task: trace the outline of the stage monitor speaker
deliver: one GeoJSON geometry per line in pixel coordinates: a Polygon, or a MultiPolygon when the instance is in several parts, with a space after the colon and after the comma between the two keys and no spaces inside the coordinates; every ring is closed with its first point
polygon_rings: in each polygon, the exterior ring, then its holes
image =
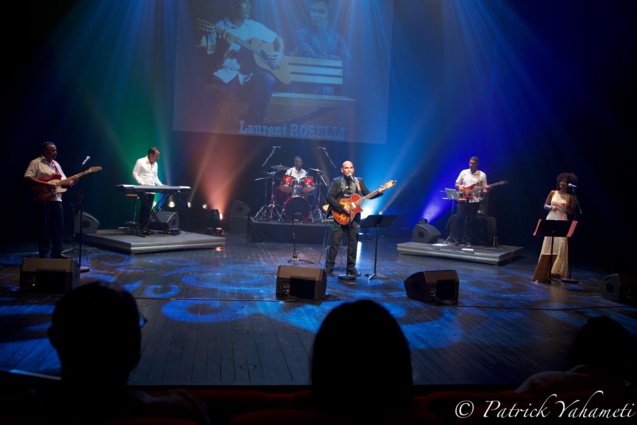
{"type": "Polygon", "coordinates": [[[248,217],[249,215],[250,209],[248,205],[240,201],[236,200],[232,202],[231,209],[230,217],[248,217]]]}
{"type": "Polygon", "coordinates": [[[320,268],[306,268],[294,266],[286,266],[280,265],[277,272],[276,293],[276,298],[284,298],[290,296],[304,299],[321,300],[325,298],[327,279],[324,269],[320,268]]]}
{"type": "Polygon", "coordinates": [[[408,277],[404,282],[405,289],[408,297],[414,299],[428,303],[434,304],[453,305],[457,304],[459,288],[459,279],[456,271],[452,270],[440,270],[436,271],[427,271],[415,273],[408,277]]]}
{"type": "Polygon", "coordinates": [[[58,294],[65,293],[78,286],[80,271],[77,263],[74,259],[23,258],[20,273],[20,287],[21,291],[33,293],[54,294],[58,294]]]}
{"type": "Polygon", "coordinates": [[[159,219],[159,222],[155,221],[152,215],[150,221],[148,224],[148,228],[152,230],[169,231],[175,229],[179,229],[179,216],[177,212],[171,211],[156,211],[157,218],[159,219]]]}
{"type": "Polygon", "coordinates": [[[602,279],[599,283],[600,292],[603,298],[616,302],[624,304],[636,306],[637,304],[637,276],[632,276],[613,274],[602,279]]]}
{"type": "Polygon", "coordinates": [[[81,228],[82,234],[95,234],[100,226],[100,223],[95,217],[88,213],[84,212],[81,214],[77,212],[74,218],[74,234],[80,234],[80,216],[82,217],[81,224],[81,228]]]}
{"type": "Polygon", "coordinates": [[[412,242],[429,243],[436,243],[442,234],[433,226],[429,224],[425,223],[418,223],[414,228],[412,234],[412,242]]]}

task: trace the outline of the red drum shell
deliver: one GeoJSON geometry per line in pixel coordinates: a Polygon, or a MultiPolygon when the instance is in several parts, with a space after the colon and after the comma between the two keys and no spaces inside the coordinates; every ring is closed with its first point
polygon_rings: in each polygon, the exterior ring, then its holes
{"type": "Polygon", "coordinates": [[[301,192],[304,193],[310,193],[314,191],[315,187],[315,185],[313,177],[308,176],[300,180],[302,181],[301,182],[302,187],[301,192]]]}
{"type": "Polygon", "coordinates": [[[286,201],[283,210],[285,216],[289,221],[304,222],[308,220],[311,216],[311,207],[309,203],[305,198],[298,196],[290,198],[286,201]]]}
{"type": "Polygon", "coordinates": [[[279,190],[284,193],[292,193],[294,190],[294,188],[298,183],[293,177],[288,175],[284,175],[281,179],[281,182],[279,186],[279,190]]]}

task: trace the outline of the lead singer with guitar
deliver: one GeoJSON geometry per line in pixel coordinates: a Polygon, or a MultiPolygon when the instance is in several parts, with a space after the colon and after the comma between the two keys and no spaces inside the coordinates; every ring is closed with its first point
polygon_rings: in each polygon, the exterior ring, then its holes
{"type": "Polygon", "coordinates": [[[453,238],[461,245],[470,247],[475,221],[480,205],[482,198],[481,194],[488,191],[487,181],[487,177],[485,173],[477,169],[479,161],[478,156],[472,156],[469,162],[469,168],[461,171],[455,183],[456,188],[460,193],[457,211],[457,216],[456,225],[452,233],[453,238]]]}
{"type": "Polygon", "coordinates": [[[30,162],[24,176],[25,180],[29,181],[37,193],[36,208],[39,222],[38,227],[39,258],[46,258],[51,250],[51,258],[63,259],[68,257],[63,254],[64,214],[62,199],[62,194],[65,190],[61,184],[72,185],[75,180],[65,181],[66,177],[60,165],[55,159],[57,155],[56,145],[49,141],[45,141],[42,146],[42,155],[30,162]]]}
{"type": "MultiPolygon", "coordinates": [[[[327,201],[329,205],[328,215],[332,214],[335,219],[330,237],[330,244],[325,265],[326,275],[332,275],[334,269],[336,256],[342,240],[343,234],[347,232],[348,244],[346,273],[350,276],[361,276],[355,267],[357,254],[358,232],[361,214],[357,213],[351,217],[352,207],[347,201],[355,194],[366,196],[372,193],[366,186],[362,178],[355,177],[353,162],[345,161],[341,167],[342,176],[333,179],[332,184],[327,196],[327,201]]],[[[377,194],[369,198],[370,199],[381,196],[386,188],[384,186],[377,190],[377,194]]]]}

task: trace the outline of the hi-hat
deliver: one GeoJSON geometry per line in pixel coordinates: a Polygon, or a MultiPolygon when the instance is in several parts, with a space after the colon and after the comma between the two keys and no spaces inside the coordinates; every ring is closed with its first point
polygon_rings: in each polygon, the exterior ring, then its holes
{"type": "Polygon", "coordinates": [[[281,165],[274,165],[270,168],[280,171],[287,170],[292,167],[288,167],[281,165]]]}
{"type": "Polygon", "coordinates": [[[276,173],[275,171],[271,172],[261,171],[262,175],[266,177],[261,177],[254,179],[254,181],[258,181],[266,179],[270,179],[272,178],[279,181],[282,179],[274,174],[276,173]]]}

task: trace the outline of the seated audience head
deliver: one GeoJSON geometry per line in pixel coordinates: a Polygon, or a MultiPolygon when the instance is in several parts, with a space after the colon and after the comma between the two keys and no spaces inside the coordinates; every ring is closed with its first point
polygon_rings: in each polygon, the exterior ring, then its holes
{"type": "Polygon", "coordinates": [[[94,282],[77,287],[63,296],[56,305],[52,318],[52,323],[48,333],[50,341],[57,352],[61,363],[62,381],[68,384],[98,386],[105,389],[121,388],[126,385],[129,375],[140,359],[140,347],[141,339],[140,316],[135,300],[131,294],[123,288],[100,282],[94,282]]]}
{"type": "Polygon", "coordinates": [[[383,306],[370,300],[362,300],[342,304],[331,311],[323,321],[315,337],[311,362],[311,382],[312,391],[320,408],[337,410],[359,414],[373,414],[380,411],[390,411],[406,406],[412,395],[412,368],[408,343],[398,323],[383,306]]]}
{"type": "Polygon", "coordinates": [[[631,339],[627,330],[620,324],[608,316],[592,317],[586,322],[578,332],[570,346],[567,356],[568,367],[572,368],[578,365],[596,365],[620,373],[625,372],[631,361],[631,339]]]}

